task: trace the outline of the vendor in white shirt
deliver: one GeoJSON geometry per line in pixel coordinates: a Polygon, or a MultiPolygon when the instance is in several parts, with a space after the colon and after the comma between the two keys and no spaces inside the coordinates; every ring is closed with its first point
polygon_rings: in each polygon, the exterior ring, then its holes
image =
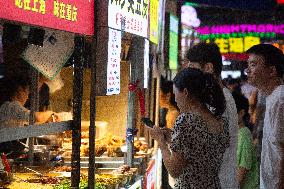
{"type": "MultiPolygon", "coordinates": [[[[29,122],[30,110],[26,109],[24,106],[28,98],[29,92],[29,80],[24,77],[19,76],[15,76],[15,77],[7,79],[6,80],[5,85],[7,93],[6,95],[7,97],[6,101],[0,106],[0,129],[10,127],[16,127],[21,126],[28,125],[29,122]]],[[[53,120],[54,114],[52,111],[47,111],[43,112],[35,112],[35,117],[36,123],[40,123],[39,124],[48,122],[53,120]]]]}
{"type": "Polygon", "coordinates": [[[260,189],[284,189],[284,87],[282,79],[284,70],[284,56],[281,50],[269,44],[260,44],[252,47],[247,51],[249,56],[247,73],[249,82],[260,90],[266,95],[266,107],[264,121],[262,145],[260,173],[260,189]]]}

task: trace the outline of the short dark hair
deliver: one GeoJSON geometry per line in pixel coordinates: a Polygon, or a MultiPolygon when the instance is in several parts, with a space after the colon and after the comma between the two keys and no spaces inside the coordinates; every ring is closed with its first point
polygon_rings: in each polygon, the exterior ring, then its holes
{"type": "Polygon", "coordinates": [[[169,93],[171,94],[170,99],[170,104],[177,108],[178,109],[177,105],[175,101],[175,96],[173,92],[173,82],[165,79],[164,77],[161,77],[161,82],[160,87],[161,91],[165,94],[169,94],[169,93]]]}
{"type": "Polygon", "coordinates": [[[239,114],[241,110],[244,110],[244,114],[242,118],[244,125],[250,129],[252,129],[252,125],[250,123],[249,105],[249,102],[247,98],[242,94],[238,91],[233,91],[232,94],[233,98],[234,98],[237,110],[237,111],[239,114]]]}
{"type": "Polygon", "coordinates": [[[233,98],[234,98],[237,110],[237,112],[241,112],[239,111],[244,110],[246,114],[247,112],[248,114],[249,108],[249,102],[248,100],[244,95],[237,91],[233,91],[232,94],[233,98]]]}
{"type": "Polygon", "coordinates": [[[263,57],[265,62],[265,65],[270,66],[275,66],[277,73],[278,77],[281,77],[282,79],[284,68],[284,56],[282,51],[278,48],[270,44],[257,44],[259,45],[255,45],[246,51],[247,54],[253,54],[258,55],[263,57]]]}
{"type": "Polygon", "coordinates": [[[187,55],[188,60],[193,62],[197,62],[202,64],[209,63],[209,62],[213,64],[214,69],[214,73],[219,76],[221,75],[222,67],[222,55],[221,55],[219,47],[214,43],[208,43],[202,42],[198,44],[189,49],[187,55]]]}
{"type": "Polygon", "coordinates": [[[186,88],[188,92],[197,99],[212,112],[213,115],[220,118],[224,112],[225,110],[225,98],[222,90],[218,82],[214,77],[212,74],[207,73],[203,73],[201,70],[193,68],[188,68],[181,70],[176,76],[173,81],[174,84],[176,88],[180,91],[186,88]]]}
{"type": "Polygon", "coordinates": [[[5,78],[5,87],[7,87],[8,100],[12,100],[11,99],[16,93],[19,89],[19,87],[26,88],[28,88],[30,84],[29,79],[27,76],[17,75],[15,76],[5,78]]]}

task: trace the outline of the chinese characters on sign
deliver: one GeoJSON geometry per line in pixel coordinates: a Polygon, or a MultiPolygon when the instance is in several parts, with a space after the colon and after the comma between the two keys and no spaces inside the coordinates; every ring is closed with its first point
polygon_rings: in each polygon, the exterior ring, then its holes
{"type": "MultiPolygon", "coordinates": [[[[261,42],[259,37],[247,36],[243,38],[227,38],[229,39],[219,38],[215,39],[214,41],[218,46],[220,48],[220,52],[223,54],[228,53],[243,53],[251,47],[255,45],[260,44],[261,42]]],[[[209,40],[206,41],[209,42],[209,40]]]]}
{"type": "Polygon", "coordinates": [[[94,35],[94,0],[83,1],[71,0],[8,0],[6,1],[1,1],[1,7],[5,7],[0,11],[0,18],[29,24],[39,26],[61,30],[77,33],[88,35],[94,35]]]}
{"type": "Polygon", "coordinates": [[[120,64],[121,44],[121,31],[116,30],[109,28],[109,32],[108,51],[108,55],[107,74],[107,95],[112,95],[121,93],[120,92],[120,64]]]}
{"type": "MultiPolygon", "coordinates": [[[[77,22],[77,8],[75,5],[67,4],[63,3],[65,2],[59,2],[58,0],[54,0],[53,3],[53,15],[58,18],[63,19],[65,19],[70,21],[77,22]]],[[[30,11],[42,14],[45,14],[46,12],[46,5],[45,0],[15,0],[15,6],[26,11],[30,11]]]]}
{"type": "Polygon", "coordinates": [[[124,20],[124,23],[125,31],[134,34],[144,37],[147,37],[148,27],[148,10],[149,0],[109,0],[108,13],[108,26],[115,29],[120,30],[122,29],[122,20],[124,20]]]}
{"type": "Polygon", "coordinates": [[[21,9],[28,11],[38,12],[42,14],[45,14],[46,12],[46,5],[45,0],[15,0],[15,6],[21,9]]]}
{"type": "Polygon", "coordinates": [[[150,41],[156,44],[158,44],[158,17],[159,11],[158,13],[159,9],[159,1],[157,0],[150,0],[150,41]]]}
{"type": "Polygon", "coordinates": [[[57,1],[59,0],[54,0],[54,6],[53,12],[54,16],[55,16],[61,19],[65,19],[70,21],[77,22],[77,7],[74,5],[69,4],[65,4],[62,2],[57,1]]]}

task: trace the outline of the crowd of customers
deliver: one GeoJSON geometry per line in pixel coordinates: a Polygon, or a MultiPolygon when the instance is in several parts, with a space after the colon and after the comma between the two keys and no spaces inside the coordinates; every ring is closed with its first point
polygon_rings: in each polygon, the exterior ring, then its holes
{"type": "Polygon", "coordinates": [[[284,87],[283,82],[284,60],[283,52],[274,46],[267,44],[256,45],[247,50],[248,61],[247,75],[240,80],[221,80],[222,58],[218,46],[211,43],[199,43],[188,50],[188,65],[183,70],[179,71],[173,81],[173,91],[178,108],[179,115],[172,127],[164,128],[156,127],[149,129],[152,136],[158,143],[162,152],[164,164],[170,175],[175,178],[175,188],[185,189],[190,188],[212,188],[271,189],[284,189],[284,87]]]}

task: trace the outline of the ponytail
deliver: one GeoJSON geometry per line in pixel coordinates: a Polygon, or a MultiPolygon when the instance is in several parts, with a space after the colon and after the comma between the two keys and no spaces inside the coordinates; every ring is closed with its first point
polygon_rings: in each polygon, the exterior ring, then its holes
{"type": "Polygon", "coordinates": [[[217,117],[221,117],[225,110],[225,99],[224,94],[218,82],[214,77],[212,74],[206,74],[208,73],[204,74],[205,86],[205,87],[202,92],[201,96],[201,100],[212,113],[213,115],[217,117]]]}

